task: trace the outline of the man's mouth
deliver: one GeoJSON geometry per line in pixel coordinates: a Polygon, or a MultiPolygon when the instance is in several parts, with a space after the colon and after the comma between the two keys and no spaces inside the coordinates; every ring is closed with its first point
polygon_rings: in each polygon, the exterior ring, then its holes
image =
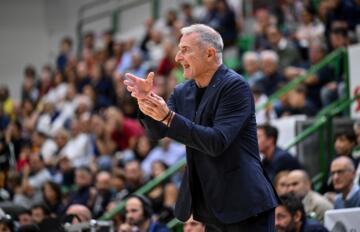
{"type": "Polygon", "coordinates": [[[184,69],[188,69],[190,66],[191,65],[185,64],[183,66],[184,69]]]}

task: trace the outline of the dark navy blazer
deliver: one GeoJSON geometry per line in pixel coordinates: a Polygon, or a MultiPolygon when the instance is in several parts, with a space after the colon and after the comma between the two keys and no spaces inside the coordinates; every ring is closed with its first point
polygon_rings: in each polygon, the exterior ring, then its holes
{"type": "Polygon", "coordinates": [[[277,206],[278,199],[274,190],[261,165],[258,149],[254,101],[249,87],[245,80],[237,73],[221,65],[214,75],[204,94],[196,112],[195,109],[195,102],[196,88],[195,83],[192,79],[177,86],[168,102],[169,108],[176,112],[170,127],[168,128],[164,125],[148,117],[143,117],[141,121],[152,138],[157,139],[167,136],[176,140],[186,145],[187,155],[187,167],[182,182],[175,210],[175,216],[185,222],[190,216],[192,212],[191,180],[194,166],[196,167],[204,194],[206,203],[220,221],[227,224],[239,222],[250,217],[273,208],[277,206]]]}

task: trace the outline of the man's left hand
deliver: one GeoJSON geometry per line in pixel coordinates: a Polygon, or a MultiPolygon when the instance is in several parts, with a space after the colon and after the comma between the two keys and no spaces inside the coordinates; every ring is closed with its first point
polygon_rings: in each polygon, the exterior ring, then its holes
{"type": "Polygon", "coordinates": [[[160,121],[164,119],[168,114],[169,113],[169,109],[166,103],[163,98],[153,93],[150,93],[146,98],[142,99],[138,99],[138,102],[140,110],[146,115],[154,119],[155,120],[160,121]]]}

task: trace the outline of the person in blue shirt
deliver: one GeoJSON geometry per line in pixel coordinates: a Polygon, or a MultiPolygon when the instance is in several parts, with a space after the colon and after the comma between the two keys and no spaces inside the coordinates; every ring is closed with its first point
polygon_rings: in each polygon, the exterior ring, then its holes
{"type": "Polygon", "coordinates": [[[273,181],[275,177],[280,171],[289,170],[302,169],[301,165],[296,158],[291,155],[288,151],[284,150],[277,146],[278,131],[277,128],[267,124],[262,125],[258,125],[257,129],[257,133],[260,153],[264,156],[262,162],[265,170],[272,181],[273,181]]]}
{"type": "Polygon", "coordinates": [[[334,208],[337,209],[357,207],[360,207],[360,188],[358,184],[354,184],[355,174],[355,167],[353,161],[349,157],[345,156],[340,156],[332,161],[330,171],[334,188],[338,193],[335,197],[334,208]]]}

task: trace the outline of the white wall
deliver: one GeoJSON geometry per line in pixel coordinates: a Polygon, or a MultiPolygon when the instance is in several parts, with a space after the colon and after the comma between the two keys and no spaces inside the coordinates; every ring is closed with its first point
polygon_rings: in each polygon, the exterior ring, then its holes
{"type": "MultiPolygon", "coordinates": [[[[74,48],[77,46],[76,27],[78,20],[78,11],[80,7],[89,2],[94,2],[94,0],[33,0],[29,1],[25,0],[0,0],[0,84],[6,83],[10,87],[11,96],[16,99],[20,99],[20,89],[23,77],[23,70],[26,65],[31,64],[35,66],[38,73],[43,65],[47,63],[54,64],[58,52],[60,40],[65,36],[70,36],[75,41],[74,48]]],[[[144,20],[151,16],[151,3],[145,3],[136,9],[132,9],[122,14],[119,20],[120,26],[120,36],[129,33],[133,36],[140,38],[144,20]]],[[[113,9],[121,5],[126,4],[134,0],[97,0],[106,3],[84,12],[85,17],[95,13],[113,9]]],[[[89,24],[84,27],[84,31],[95,31],[96,36],[100,37],[101,33],[111,25],[111,16],[96,22],[89,24]]],[[[162,0],[160,6],[160,17],[164,16],[167,9],[171,8],[175,8],[184,0],[162,0]]]]}
{"type": "Polygon", "coordinates": [[[81,5],[91,0],[79,0],[75,1],[69,0],[54,1],[46,0],[33,0],[29,1],[23,0],[0,0],[0,83],[6,83],[9,87],[13,98],[20,99],[20,88],[22,81],[24,67],[28,64],[34,65],[39,71],[42,66],[47,63],[54,63],[58,48],[59,42],[63,36],[69,35],[75,39],[75,27],[77,20],[77,10],[81,5]]]}

